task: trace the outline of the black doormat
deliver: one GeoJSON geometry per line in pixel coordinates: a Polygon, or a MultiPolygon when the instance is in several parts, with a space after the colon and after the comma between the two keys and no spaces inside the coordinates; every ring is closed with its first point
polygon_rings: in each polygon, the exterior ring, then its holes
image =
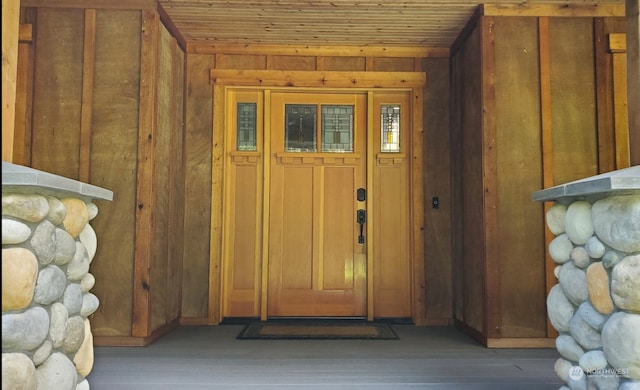
{"type": "Polygon", "coordinates": [[[399,338],[389,324],[382,323],[360,322],[326,321],[314,321],[306,320],[304,321],[263,321],[253,322],[246,325],[236,339],[273,340],[299,339],[338,340],[394,340],[399,338]]]}

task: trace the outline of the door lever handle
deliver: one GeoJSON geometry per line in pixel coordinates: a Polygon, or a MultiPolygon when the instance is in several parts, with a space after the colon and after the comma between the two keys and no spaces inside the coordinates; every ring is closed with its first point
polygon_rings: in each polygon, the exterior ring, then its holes
{"type": "Polygon", "coordinates": [[[360,233],[358,237],[358,243],[363,244],[365,241],[363,231],[364,233],[364,225],[366,222],[366,210],[362,209],[358,209],[360,210],[357,210],[357,223],[359,223],[360,227],[360,233]]]}

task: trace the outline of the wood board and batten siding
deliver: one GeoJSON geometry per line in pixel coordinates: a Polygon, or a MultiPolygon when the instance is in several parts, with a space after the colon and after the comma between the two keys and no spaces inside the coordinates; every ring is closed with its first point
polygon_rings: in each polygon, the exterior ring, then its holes
{"type": "Polygon", "coordinates": [[[154,9],[131,9],[66,7],[38,8],[23,4],[20,21],[33,30],[33,40],[25,43],[19,59],[24,79],[18,113],[20,124],[16,129],[24,151],[15,162],[114,190],[114,202],[100,205],[100,213],[91,223],[101,241],[90,270],[98,280],[92,291],[100,300],[99,308],[91,317],[96,345],[144,345],[176,325],[180,315],[184,197],[182,192],[184,172],[182,146],[184,53],[161,23],[154,9]]]}
{"type": "Polygon", "coordinates": [[[215,67],[215,58],[210,55],[186,54],[185,69],[185,130],[185,168],[185,200],[185,239],[190,243],[184,246],[183,259],[182,323],[207,323],[209,300],[209,273],[218,271],[209,267],[212,199],[212,175],[213,157],[212,153],[213,137],[213,98],[212,89],[209,83],[209,70],[215,67]]]}
{"type": "Polygon", "coordinates": [[[616,154],[629,152],[613,140],[612,92],[606,80],[612,72],[603,53],[593,50],[603,33],[620,26],[615,17],[597,18],[558,13],[550,16],[504,16],[499,10],[484,7],[485,14],[470,22],[466,34],[452,49],[452,117],[451,137],[452,151],[453,229],[454,321],[459,327],[489,347],[552,345],[556,333],[546,319],[546,293],[557,281],[553,273],[555,265],[545,250],[552,238],[544,224],[543,214],[550,205],[536,205],[530,201],[530,194],[537,189],[597,174],[600,170],[616,166],[616,154]],[[461,161],[455,156],[466,156],[461,161]]]}
{"type": "Polygon", "coordinates": [[[423,124],[424,134],[423,139],[424,211],[425,247],[424,251],[425,297],[426,324],[440,325],[450,323],[453,313],[451,256],[452,251],[451,234],[451,217],[450,213],[452,202],[451,193],[450,160],[442,156],[449,156],[450,146],[449,128],[450,120],[449,73],[450,75],[449,58],[424,58],[421,66],[428,78],[428,84],[424,91],[423,124]],[[432,203],[435,199],[438,203],[436,208],[432,203]]]}
{"type": "MultiPolygon", "coordinates": [[[[146,345],[179,324],[217,324],[223,319],[221,287],[227,271],[222,264],[224,164],[224,87],[210,85],[211,69],[226,75],[268,71],[279,76],[321,71],[331,83],[365,79],[375,88],[376,77],[402,84],[394,75],[426,72],[428,87],[411,90],[408,104],[413,107],[410,163],[379,164],[386,169],[402,165],[412,185],[403,211],[413,219],[407,229],[414,239],[408,250],[412,280],[391,277],[385,286],[409,284],[409,309],[417,325],[455,323],[489,347],[548,346],[556,335],[546,320],[544,302],[547,290],[555,283],[552,260],[540,263],[551,236],[543,225],[544,208],[529,201],[530,192],[584,176],[623,167],[625,153],[621,86],[620,51],[614,48],[612,34],[624,33],[624,23],[611,8],[504,7],[482,6],[451,49],[318,46],[216,45],[184,41],[154,1],[138,0],[125,7],[124,3],[96,2],[89,4],[22,0],[14,161],[114,190],[114,202],[100,205],[100,213],[92,223],[101,242],[91,269],[97,281],[93,291],[102,303],[92,319],[96,345],[146,345]],[[563,168],[567,152],[576,158],[563,168]],[[337,74],[350,76],[334,82],[331,76],[337,74]],[[523,281],[521,276],[525,269],[532,276],[523,281]],[[439,208],[434,208],[430,200],[439,198],[439,208]]],[[[243,174],[258,184],[260,178],[244,169],[243,174]]],[[[374,277],[383,280],[386,270],[378,269],[374,277]]],[[[380,188],[375,197],[389,196],[380,188]]],[[[392,195],[388,201],[403,204],[392,195]]]]}

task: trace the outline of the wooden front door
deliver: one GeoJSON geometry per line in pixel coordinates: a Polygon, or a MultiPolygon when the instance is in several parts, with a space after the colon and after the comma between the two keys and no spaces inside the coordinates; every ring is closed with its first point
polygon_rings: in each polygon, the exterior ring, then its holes
{"type": "MultiPolygon", "coordinates": [[[[305,89],[264,89],[230,88],[215,95],[225,97],[224,109],[219,113],[220,127],[225,126],[224,158],[213,160],[223,168],[213,182],[224,184],[214,201],[220,201],[223,223],[218,231],[221,247],[215,247],[217,235],[212,238],[212,254],[223,258],[220,318],[249,317],[336,317],[405,318],[412,316],[412,289],[419,291],[422,281],[412,275],[412,248],[420,248],[414,242],[422,228],[419,224],[412,225],[411,211],[422,211],[421,170],[411,170],[411,145],[420,145],[421,140],[411,143],[410,96],[406,91],[360,91],[305,89]],[[358,209],[366,213],[362,229],[357,221],[358,209]]],[[[218,285],[213,285],[212,292],[218,291],[218,285]]]]}
{"type": "Polygon", "coordinates": [[[366,228],[361,231],[357,218],[358,209],[365,211],[366,202],[357,198],[358,189],[366,189],[366,93],[305,93],[275,92],[271,94],[269,180],[269,223],[267,313],[268,317],[341,316],[366,316],[366,293],[367,289],[366,228]]]}

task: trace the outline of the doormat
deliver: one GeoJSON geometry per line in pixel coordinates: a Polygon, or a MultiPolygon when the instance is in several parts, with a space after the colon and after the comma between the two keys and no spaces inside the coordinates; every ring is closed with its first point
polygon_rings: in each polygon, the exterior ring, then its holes
{"type": "Polygon", "coordinates": [[[390,340],[399,339],[394,330],[388,324],[380,323],[361,322],[351,323],[347,322],[305,321],[301,322],[297,321],[289,322],[277,321],[273,322],[268,321],[264,322],[253,322],[245,326],[236,339],[275,340],[297,339],[340,340],[390,340]]]}

